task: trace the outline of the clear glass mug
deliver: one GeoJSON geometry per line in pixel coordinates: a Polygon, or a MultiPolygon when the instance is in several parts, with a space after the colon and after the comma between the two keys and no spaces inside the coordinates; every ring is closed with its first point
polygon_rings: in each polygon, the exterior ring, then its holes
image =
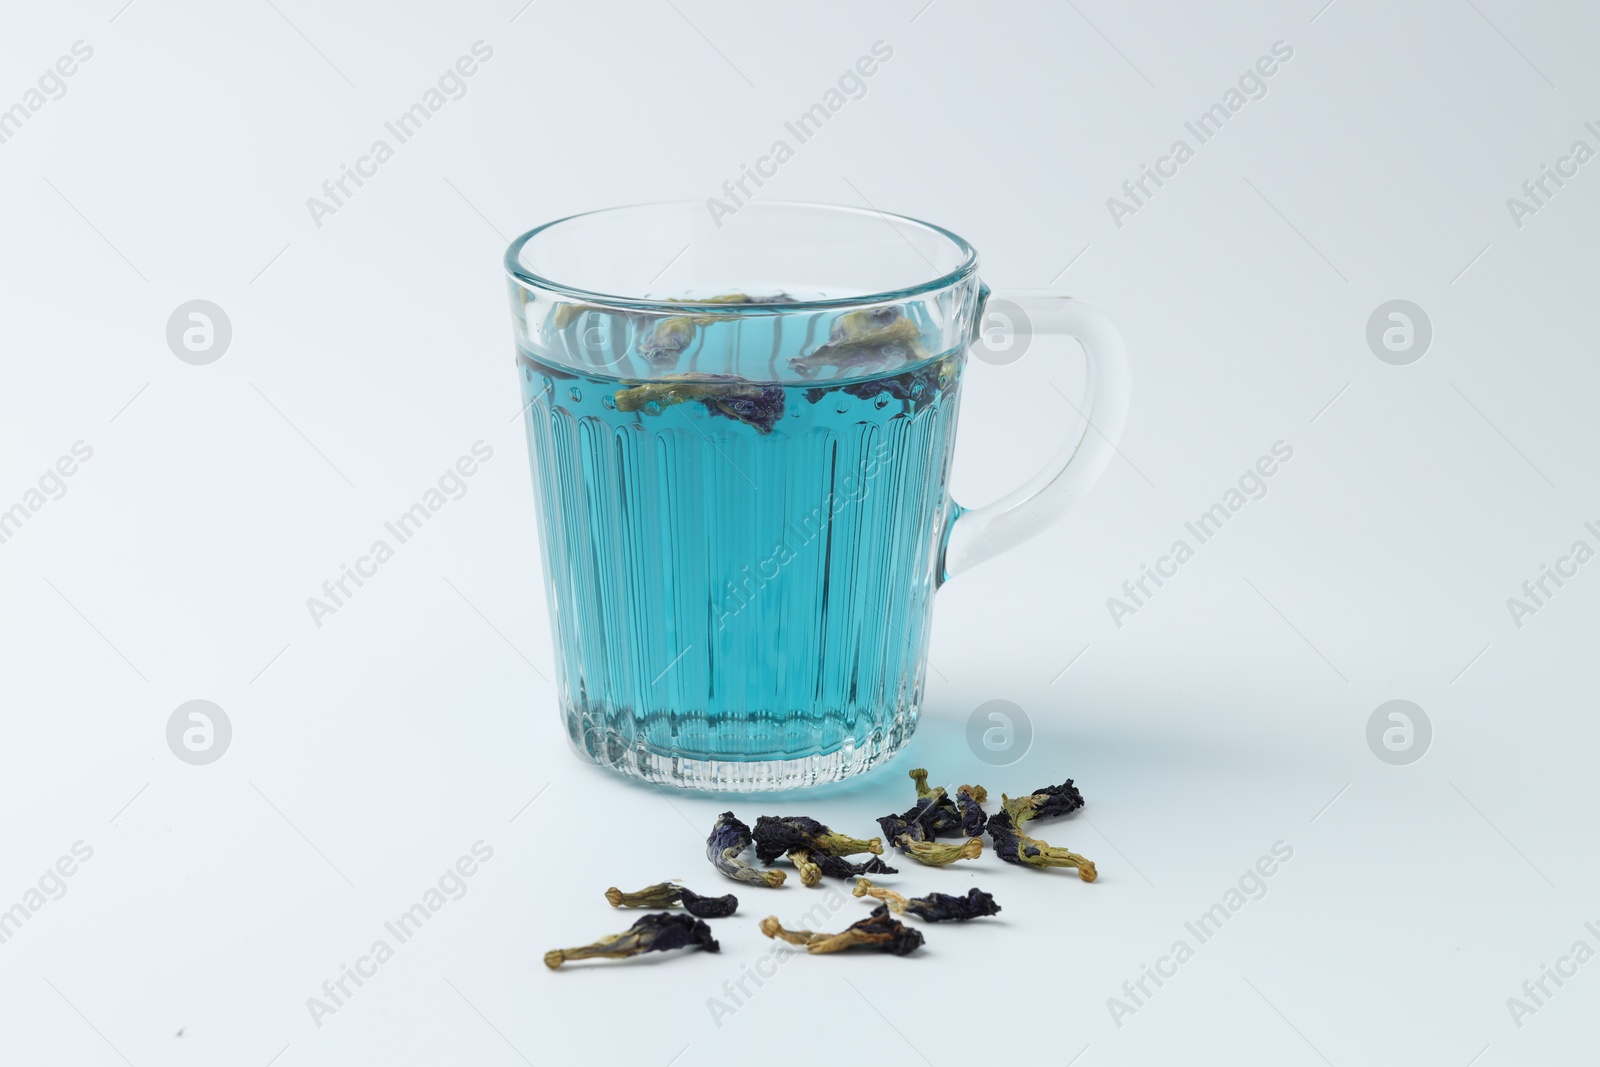
{"type": "Polygon", "coordinates": [[[846,207],[754,202],[719,221],[702,204],[684,202],[609,209],[551,222],[515,240],[506,255],[561,708],[569,740],[582,757],[636,777],[706,791],[780,789],[845,778],[882,762],[905,744],[919,720],[933,595],[943,581],[1045,529],[1084,494],[1108,464],[1126,414],[1129,378],[1121,338],[1101,312],[1056,292],[1007,292],[1005,312],[1033,333],[1076,337],[1089,357],[1085,424],[1035,479],[984,508],[964,509],[947,492],[964,363],[981,327],[1017,328],[996,318],[971,245],[949,231],[917,220],[846,207]]]}

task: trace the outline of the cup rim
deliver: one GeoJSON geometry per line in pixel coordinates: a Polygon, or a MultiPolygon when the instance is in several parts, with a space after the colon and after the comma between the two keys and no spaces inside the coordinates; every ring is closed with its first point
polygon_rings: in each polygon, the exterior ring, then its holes
{"type": "Polygon", "coordinates": [[[537,226],[514,239],[507,248],[503,262],[508,275],[519,282],[579,302],[640,311],[682,313],[686,308],[707,315],[757,315],[843,308],[919,297],[959,284],[976,274],[978,259],[976,249],[964,238],[944,227],[906,215],[883,212],[877,209],[809,201],[767,200],[750,202],[746,207],[802,208],[879,218],[892,227],[896,221],[931,231],[950,241],[963,257],[956,267],[932,279],[909,286],[854,296],[753,304],[735,304],[646,298],[599,292],[578,287],[536,274],[522,266],[519,255],[527,242],[539,234],[562,224],[597,215],[644,208],[698,207],[698,200],[665,200],[613,206],[568,215],[537,226]]]}

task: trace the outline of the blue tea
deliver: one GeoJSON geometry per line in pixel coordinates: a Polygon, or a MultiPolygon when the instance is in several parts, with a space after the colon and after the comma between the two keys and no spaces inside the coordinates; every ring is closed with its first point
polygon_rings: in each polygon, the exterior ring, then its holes
{"type": "Polygon", "coordinates": [[[1085,494],[1112,458],[1126,410],[1129,378],[1120,336],[1103,314],[1061,293],[1013,291],[990,301],[972,247],[947,229],[871,209],[752,200],[730,218],[693,201],[602,209],[545,224],[516,239],[505,256],[553,635],[558,703],[567,735],[580,756],[624,774],[696,789],[779,789],[844,778],[885,761],[906,743],[920,718],[933,596],[941,583],[1047,528],[1085,494]],[[966,351],[974,349],[996,364],[1016,361],[1039,336],[1077,339],[1086,354],[1085,417],[1050,463],[1026,484],[975,510],[957,506],[947,488],[966,351]]]}
{"type": "Polygon", "coordinates": [[[961,366],[960,351],[927,352],[915,317],[892,307],[811,317],[804,328],[774,317],[696,323],[688,316],[619,323],[611,312],[583,308],[559,317],[544,352],[521,350],[520,363],[562,703],[570,739],[589,758],[645,776],[718,788],[805,783],[860,769],[899,747],[918,716],[943,529],[961,366]],[[576,372],[547,353],[606,336],[605,361],[620,367],[672,363],[673,373],[642,377],[576,372]]]}

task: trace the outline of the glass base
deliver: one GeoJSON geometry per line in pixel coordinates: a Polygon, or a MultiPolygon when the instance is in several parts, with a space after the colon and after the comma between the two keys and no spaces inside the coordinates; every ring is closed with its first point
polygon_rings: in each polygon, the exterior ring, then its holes
{"type": "Polygon", "coordinates": [[[637,740],[632,734],[608,725],[597,729],[593,723],[574,729],[578,716],[568,709],[569,740],[579,757],[629,777],[684,789],[715,792],[757,792],[787,790],[844,780],[886,761],[906,745],[914,731],[919,716],[915,707],[894,712],[864,744],[849,742],[832,752],[800,757],[744,760],[695,758],[658,750],[637,740]]]}

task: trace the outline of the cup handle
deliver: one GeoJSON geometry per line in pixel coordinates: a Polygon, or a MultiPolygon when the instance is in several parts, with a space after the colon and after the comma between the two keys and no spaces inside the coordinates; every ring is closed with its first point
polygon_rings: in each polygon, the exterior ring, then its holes
{"type": "Polygon", "coordinates": [[[1034,536],[1062,517],[1089,491],[1110,463],[1126,420],[1131,390],[1131,378],[1123,339],[1108,317],[1095,307],[1054,290],[1010,290],[993,293],[981,313],[978,330],[995,316],[1009,317],[1013,345],[1019,336],[1060,335],[1076,338],[1088,357],[1085,420],[1082,430],[1063,445],[1052,461],[1026,484],[984,507],[968,510],[951,500],[941,569],[943,580],[954,576],[1034,536]]]}

